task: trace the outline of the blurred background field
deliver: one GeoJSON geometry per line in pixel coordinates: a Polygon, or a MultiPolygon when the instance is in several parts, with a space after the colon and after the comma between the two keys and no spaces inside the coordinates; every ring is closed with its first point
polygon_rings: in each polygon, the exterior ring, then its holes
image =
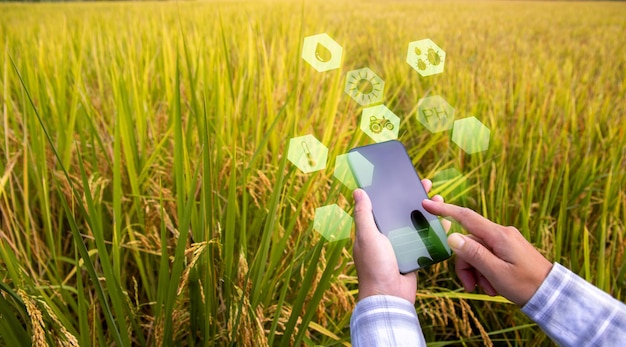
{"type": "MultiPolygon", "coordinates": [[[[349,345],[349,320],[357,289],[350,240],[327,242],[311,228],[315,208],[335,202],[351,214],[351,192],[333,178],[334,158],[353,147],[372,142],[358,128],[361,108],[343,92],[346,72],[367,66],[386,81],[384,103],[401,118],[400,137],[423,178],[453,167],[463,175],[464,186],[440,185],[436,189],[450,201],[468,206],[499,223],[516,226],[549,259],[560,262],[620,300],[626,300],[626,7],[625,3],[559,2],[279,1],[249,1],[26,4],[0,4],[0,114],[0,346],[45,345],[349,345]],[[416,120],[417,101],[426,95],[441,95],[455,108],[457,119],[475,116],[492,130],[488,151],[468,156],[451,141],[449,132],[431,134],[416,120]],[[303,37],[326,32],[345,48],[342,67],[320,74],[299,57],[303,37]],[[326,170],[304,175],[286,159],[288,139],[311,133],[330,149],[326,170]],[[405,61],[408,42],[430,37],[447,53],[444,74],[421,78],[405,61]]],[[[500,298],[464,293],[455,275],[453,260],[420,271],[416,307],[429,345],[552,345],[546,336],[513,305],[500,298]]]]}

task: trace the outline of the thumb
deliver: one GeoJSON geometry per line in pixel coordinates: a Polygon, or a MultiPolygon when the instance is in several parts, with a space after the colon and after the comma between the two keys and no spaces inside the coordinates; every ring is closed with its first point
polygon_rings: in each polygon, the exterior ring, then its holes
{"type": "Polygon", "coordinates": [[[379,232],[374,220],[371,201],[365,191],[361,189],[357,189],[352,193],[355,200],[354,217],[356,228],[356,235],[357,239],[370,239],[378,235],[379,232]]]}
{"type": "Polygon", "coordinates": [[[502,260],[496,256],[482,244],[470,237],[465,236],[458,233],[453,233],[448,238],[448,243],[451,249],[455,252],[457,256],[472,266],[486,277],[487,279],[494,278],[502,264],[502,260]]]}

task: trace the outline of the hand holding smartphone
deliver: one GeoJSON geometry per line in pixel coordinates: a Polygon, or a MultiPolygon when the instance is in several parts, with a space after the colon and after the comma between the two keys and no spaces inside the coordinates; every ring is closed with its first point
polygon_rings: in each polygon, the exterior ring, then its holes
{"type": "Polygon", "coordinates": [[[359,187],[366,191],[372,202],[373,215],[378,228],[391,242],[398,264],[401,273],[408,273],[435,263],[445,260],[451,256],[451,251],[446,241],[447,236],[437,216],[431,214],[422,207],[422,201],[428,197],[402,143],[396,140],[384,142],[355,148],[349,151],[348,162],[359,187]]]}

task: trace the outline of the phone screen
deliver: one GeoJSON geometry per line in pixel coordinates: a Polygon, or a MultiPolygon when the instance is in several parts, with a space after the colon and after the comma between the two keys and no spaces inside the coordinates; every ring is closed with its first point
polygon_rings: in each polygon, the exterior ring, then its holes
{"type": "Polygon", "coordinates": [[[372,202],[374,218],[381,233],[387,236],[392,244],[401,273],[407,273],[447,259],[451,256],[451,251],[447,243],[447,236],[437,216],[431,214],[422,207],[422,201],[428,197],[402,143],[396,140],[384,142],[355,148],[348,153],[348,161],[358,186],[366,191],[372,202]]]}

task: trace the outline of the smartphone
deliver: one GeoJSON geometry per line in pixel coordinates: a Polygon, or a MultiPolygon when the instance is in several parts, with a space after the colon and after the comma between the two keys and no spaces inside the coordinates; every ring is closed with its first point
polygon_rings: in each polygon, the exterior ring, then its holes
{"type": "Polygon", "coordinates": [[[378,228],[391,242],[401,273],[408,273],[444,260],[451,256],[451,251],[447,243],[447,236],[438,217],[427,212],[422,205],[422,201],[428,198],[427,194],[405,148],[402,143],[396,140],[392,140],[375,144],[355,148],[350,150],[347,157],[350,168],[358,186],[366,191],[372,202],[374,219],[378,228]]]}

